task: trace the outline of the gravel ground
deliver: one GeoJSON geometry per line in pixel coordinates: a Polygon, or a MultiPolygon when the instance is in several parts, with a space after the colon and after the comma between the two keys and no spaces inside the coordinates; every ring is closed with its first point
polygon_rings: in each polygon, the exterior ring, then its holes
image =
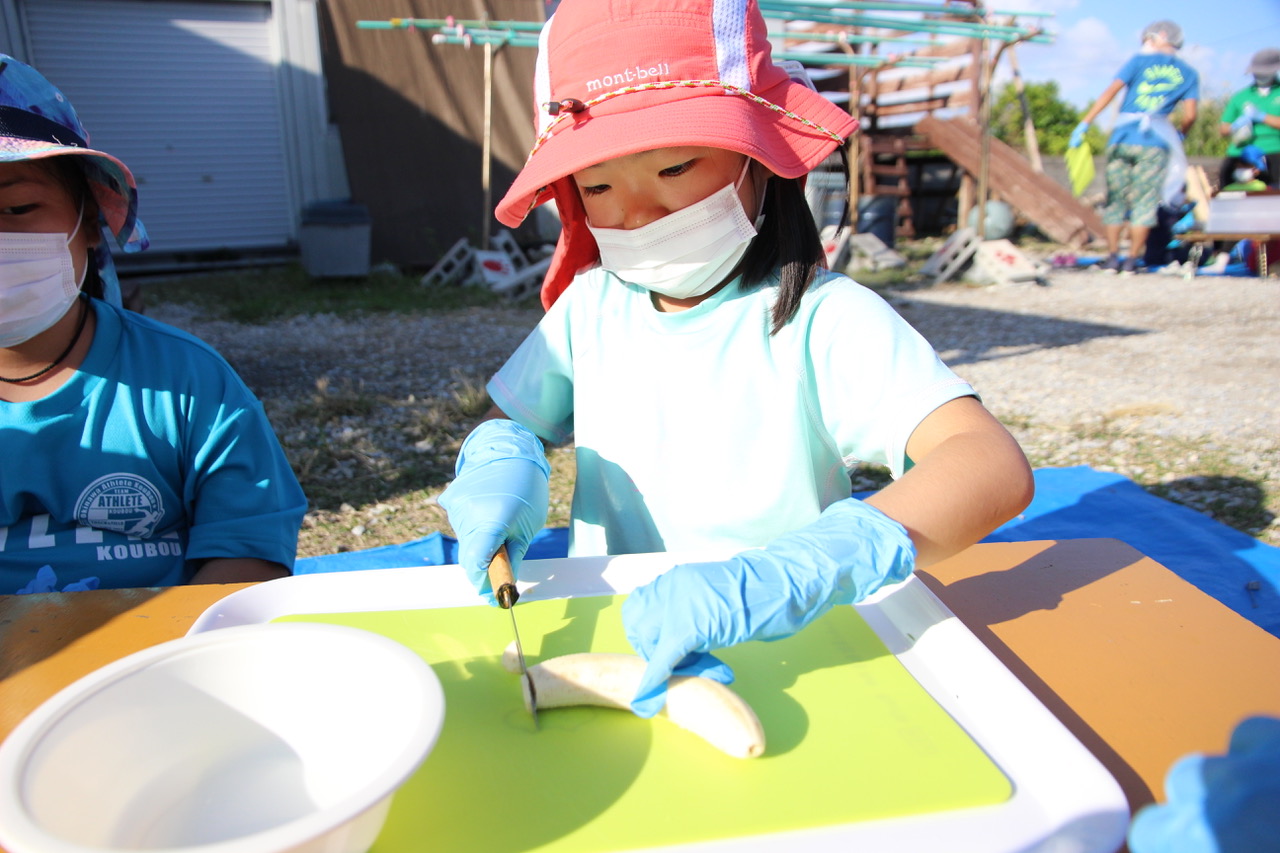
{"type": "Polygon", "coordinates": [[[1233,277],[1199,277],[1191,280],[1156,274],[1128,277],[1062,270],[1051,274],[1048,286],[1026,283],[989,287],[950,284],[917,291],[901,291],[891,297],[900,312],[931,341],[947,363],[976,386],[990,409],[1002,418],[1030,418],[1042,425],[1121,423],[1129,430],[1188,440],[1210,439],[1247,451],[1275,451],[1280,432],[1280,346],[1280,281],[1233,277]]]}
{"type": "Polygon", "coordinates": [[[189,305],[163,304],[147,310],[147,315],[187,330],[216,347],[264,401],[279,401],[315,392],[319,381],[334,389],[356,389],[368,395],[402,401],[414,400],[424,403],[448,393],[457,386],[460,374],[483,380],[496,371],[537,322],[541,311],[512,309],[468,309],[435,316],[373,315],[357,318],[328,315],[297,316],[267,325],[245,325],[228,321],[203,319],[189,305]]]}
{"type": "MultiPolygon", "coordinates": [[[[1132,277],[1068,270],[1052,272],[1044,285],[1030,282],[981,287],[960,283],[883,290],[890,302],[931,341],[947,363],[976,386],[990,409],[1014,431],[1035,466],[1087,465],[1127,475],[1153,492],[1206,512],[1271,544],[1280,545],[1280,360],[1280,279],[1140,275],[1132,277]]],[[[455,447],[476,414],[475,389],[502,363],[541,315],[537,309],[473,309],[436,316],[298,317],[264,327],[203,319],[184,306],[167,304],[148,309],[150,315],[192,332],[220,349],[262,399],[315,506],[299,544],[303,556],[402,541],[448,525],[433,498],[450,475],[455,447]]]]}

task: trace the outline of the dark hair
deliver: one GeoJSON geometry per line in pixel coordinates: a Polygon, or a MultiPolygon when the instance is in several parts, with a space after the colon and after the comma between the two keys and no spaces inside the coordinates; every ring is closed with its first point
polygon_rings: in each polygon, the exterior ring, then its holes
{"type": "Polygon", "coordinates": [[[790,179],[774,176],[769,179],[762,206],[765,217],[758,236],[745,253],[741,266],[744,287],[759,285],[770,279],[776,271],[780,279],[779,293],[773,309],[772,334],[776,334],[793,318],[805,293],[820,269],[827,266],[818,228],[805,195],[801,179],[790,179]]]}
{"type": "MultiPolygon", "coordinates": [[[[92,192],[84,169],[76,155],[64,155],[28,161],[45,171],[66,191],[77,206],[84,205],[80,228],[98,230],[99,209],[96,198],[92,192]]],[[[97,251],[108,251],[101,241],[98,246],[89,247],[86,274],[81,290],[87,295],[100,299],[104,297],[105,288],[98,272],[97,251]]]]}

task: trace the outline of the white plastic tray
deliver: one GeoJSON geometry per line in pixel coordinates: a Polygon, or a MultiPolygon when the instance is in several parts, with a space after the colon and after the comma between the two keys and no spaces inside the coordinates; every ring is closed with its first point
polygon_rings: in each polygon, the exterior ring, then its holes
{"type": "MultiPolygon", "coordinates": [[[[1113,853],[1124,841],[1129,815],[1123,791],[1102,765],[915,576],[854,606],[899,661],[1010,778],[1014,794],[1000,805],[665,848],[686,851],[876,850],[887,853],[945,849],[951,853],[991,853],[1041,851],[1060,853],[1113,853]]],[[[207,609],[187,633],[192,634],[237,625],[263,623],[285,615],[423,609],[483,604],[459,566],[437,566],[304,575],[264,583],[235,592],[207,609]]],[[[526,561],[521,568],[520,594],[527,600],[626,593],[678,563],[719,558],[725,554],[659,554],[526,561]]]]}

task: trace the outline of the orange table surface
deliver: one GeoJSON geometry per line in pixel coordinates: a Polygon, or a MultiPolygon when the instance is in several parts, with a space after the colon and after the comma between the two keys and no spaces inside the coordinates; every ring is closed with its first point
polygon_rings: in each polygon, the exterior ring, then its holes
{"type": "MultiPolygon", "coordinates": [[[[1132,810],[1163,798],[1163,778],[1171,763],[1188,752],[1223,752],[1235,724],[1253,714],[1280,715],[1280,641],[1126,544],[1110,538],[980,544],[918,573],[933,592],[1066,726],[1119,781],[1132,810]]],[[[245,584],[0,596],[0,739],[45,699],[85,674],[138,650],[182,636],[206,608],[245,584]]]]}

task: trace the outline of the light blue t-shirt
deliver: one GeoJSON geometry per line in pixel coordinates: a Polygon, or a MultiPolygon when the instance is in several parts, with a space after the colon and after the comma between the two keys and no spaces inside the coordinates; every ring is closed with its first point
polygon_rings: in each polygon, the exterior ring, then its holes
{"type": "Polygon", "coordinates": [[[176,585],[190,579],[198,561],[219,557],[255,557],[292,567],[306,500],[259,402],[219,354],[193,336],[145,317],[92,299],[97,325],[91,348],[75,376],[47,397],[30,403],[0,403],[0,593],[12,593],[26,586],[45,564],[54,568],[58,587],[96,576],[104,588],[176,585]]]}
{"type": "MultiPolygon", "coordinates": [[[[1117,73],[1115,78],[1125,84],[1124,97],[1120,109],[1121,113],[1144,114],[1168,116],[1182,100],[1198,100],[1199,72],[1176,55],[1154,52],[1134,54],[1117,73]]],[[[1129,144],[1150,147],[1169,147],[1158,134],[1136,122],[1123,122],[1116,124],[1107,144],[1129,144]]]]}
{"type": "Polygon", "coordinates": [[[850,495],[849,470],[861,461],[887,465],[896,476],[904,470],[907,439],[923,418],[946,401],[975,392],[943,364],[930,345],[875,293],[842,276],[824,272],[805,295],[797,314],[777,335],[769,335],[777,283],[744,291],[734,282],[689,311],[658,313],[647,292],[597,268],[580,274],[487,386],[493,400],[507,415],[553,443],[575,437],[577,476],[572,512],[570,554],[590,555],[753,547],[815,520],[823,508],[850,495]]]}

